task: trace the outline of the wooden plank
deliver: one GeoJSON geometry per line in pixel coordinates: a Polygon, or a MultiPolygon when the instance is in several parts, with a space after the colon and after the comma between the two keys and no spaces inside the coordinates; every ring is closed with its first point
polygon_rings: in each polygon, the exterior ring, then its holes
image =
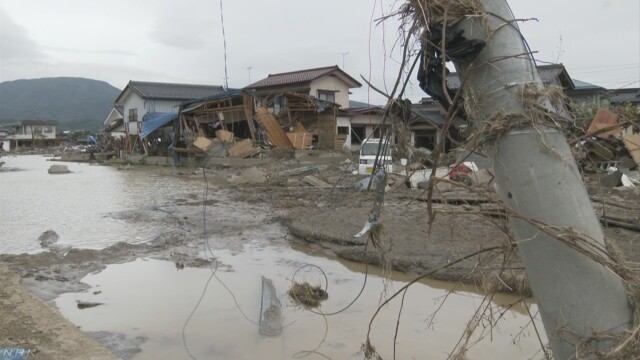
{"type": "Polygon", "coordinates": [[[590,134],[599,133],[595,136],[600,138],[605,139],[619,135],[621,130],[620,128],[614,128],[610,131],[600,132],[601,129],[617,124],[617,120],[618,116],[614,113],[600,107],[597,112],[589,127],[587,131],[587,136],[590,136],[590,134]]]}
{"type": "Polygon", "coordinates": [[[310,133],[304,132],[291,132],[286,134],[289,139],[293,145],[294,149],[301,150],[305,150],[310,148],[314,136],[310,133]]]}
{"type": "Polygon", "coordinates": [[[239,158],[244,158],[258,154],[261,151],[258,149],[253,147],[253,143],[250,139],[246,139],[235,144],[230,148],[228,149],[228,153],[230,157],[239,158]]]}
{"type": "Polygon", "coordinates": [[[230,142],[233,140],[234,136],[235,135],[231,132],[223,130],[219,130],[215,131],[216,138],[223,142],[230,142]]]}
{"type": "Polygon", "coordinates": [[[269,113],[267,109],[263,107],[256,108],[256,119],[261,126],[265,129],[267,134],[267,138],[272,145],[276,147],[283,148],[292,148],[293,145],[281,127],[279,122],[273,114],[269,113]]]}
{"type": "Polygon", "coordinates": [[[196,147],[201,150],[206,152],[210,146],[211,146],[212,142],[211,140],[205,137],[197,137],[193,144],[196,147]]]}
{"type": "Polygon", "coordinates": [[[634,134],[623,137],[623,141],[629,153],[638,166],[640,166],[640,134],[634,134]]]}
{"type": "Polygon", "coordinates": [[[256,131],[255,126],[253,119],[254,108],[253,97],[245,92],[243,92],[243,106],[247,123],[250,130],[251,138],[254,142],[256,139],[255,135],[256,131]]]}

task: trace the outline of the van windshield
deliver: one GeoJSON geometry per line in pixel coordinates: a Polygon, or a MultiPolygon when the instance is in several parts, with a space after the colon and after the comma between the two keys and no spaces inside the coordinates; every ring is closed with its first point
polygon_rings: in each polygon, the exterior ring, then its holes
{"type": "MultiPolygon", "coordinates": [[[[360,154],[360,155],[365,156],[375,156],[377,153],[379,145],[379,143],[372,143],[368,142],[364,144],[363,145],[360,154]]],[[[389,145],[390,144],[383,144],[384,148],[382,150],[381,155],[384,156],[391,156],[391,151],[389,145]]]]}

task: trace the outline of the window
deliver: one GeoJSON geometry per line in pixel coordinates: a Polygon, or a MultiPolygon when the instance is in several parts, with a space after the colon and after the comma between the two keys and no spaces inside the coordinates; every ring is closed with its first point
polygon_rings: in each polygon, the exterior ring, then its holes
{"type": "Polygon", "coordinates": [[[318,99],[335,103],[335,93],[331,91],[319,90],[318,91],[318,99]]]}
{"type": "Polygon", "coordinates": [[[338,134],[344,135],[348,135],[349,133],[349,127],[343,126],[338,126],[337,131],[338,129],[338,134]]]}
{"type": "Polygon", "coordinates": [[[129,119],[128,117],[129,122],[137,122],[138,120],[138,112],[137,108],[132,108],[134,109],[129,109],[129,119]]]}
{"type": "Polygon", "coordinates": [[[52,127],[48,126],[50,127],[46,127],[45,129],[45,133],[51,133],[53,132],[52,127]]]}
{"type": "Polygon", "coordinates": [[[42,134],[42,128],[40,127],[34,127],[33,130],[33,134],[37,135],[42,134]]]}

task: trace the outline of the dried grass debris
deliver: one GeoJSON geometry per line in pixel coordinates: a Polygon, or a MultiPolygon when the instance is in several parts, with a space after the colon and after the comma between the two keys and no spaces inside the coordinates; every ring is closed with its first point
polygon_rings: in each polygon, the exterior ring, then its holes
{"type": "Polygon", "coordinates": [[[288,295],[297,303],[304,306],[309,307],[318,307],[320,303],[328,298],[328,293],[323,289],[319,286],[313,286],[307,282],[300,283],[294,282],[292,286],[288,291],[288,295]]]}

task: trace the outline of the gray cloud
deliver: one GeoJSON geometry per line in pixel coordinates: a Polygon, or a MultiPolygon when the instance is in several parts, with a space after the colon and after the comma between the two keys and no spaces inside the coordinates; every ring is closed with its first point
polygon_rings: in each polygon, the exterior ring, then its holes
{"type": "Polygon", "coordinates": [[[91,54],[113,55],[120,56],[136,56],[137,53],[130,51],[114,49],[106,49],[100,50],[84,49],[61,47],[52,47],[46,46],[41,49],[51,52],[68,53],[91,54]]]}
{"type": "Polygon", "coordinates": [[[0,7],[0,64],[4,64],[12,62],[24,62],[22,61],[35,62],[44,59],[45,55],[40,48],[37,43],[30,38],[26,29],[14,21],[10,14],[0,7]]]}
{"type": "Polygon", "coordinates": [[[218,11],[216,11],[212,4],[204,4],[200,1],[185,0],[178,6],[172,2],[164,2],[160,1],[154,6],[158,9],[153,26],[148,34],[150,39],[155,42],[167,46],[184,50],[200,50],[206,47],[208,38],[219,29],[216,25],[218,11]]]}

